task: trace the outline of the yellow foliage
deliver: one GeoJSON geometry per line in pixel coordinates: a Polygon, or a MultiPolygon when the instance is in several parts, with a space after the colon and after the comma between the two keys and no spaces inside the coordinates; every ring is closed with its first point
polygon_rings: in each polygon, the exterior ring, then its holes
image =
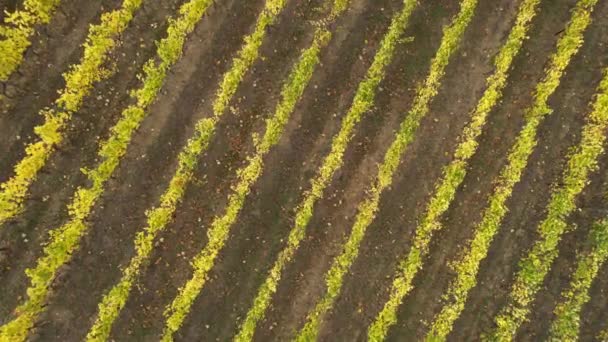
{"type": "Polygon", "coordinates": [[[556,89],[565,70],[571,59],[578,51],[581,46],[584,32],[590,20],[590,14],[597,0],[579,0],[563,35],[558,41],[556,50],[550,57],[549,64],[542,81],[537,84],[534,97],[533,104],[525,112],[525,123],[509,153],[507,165],[501,170],[494,191],[489,200],[481,221],[476,228],[473,239],[466,254],[454,267],[457,273],[456,279],[451,283],[444,297],[447,302],[435,319],[427,336],[428,340],[444,340],[451,330],[454,321],[458,318],[464,307],[470,289],[476,285],[476,278],[481,261],[486,257],[491,241],[500,227],[502,219],[507,212],[506,201],[510,196],[514,186],[518,181],[536,144],[536,134],[538,126],[545,116],[552,113],[546,102],[556,89]]]}
{"type": "MultiPolygon", "coordinates": [[[[109,73],[102,71],[102,67],[110,53],[117,43],[116,38],[127,27],[135,12],[141,4],[143,0],[125,0],[121,8],[102,15],[100,24],[91,25],[88,36],[84,44],[84,52],[79,64],[72,66],[70,71],[64,74],[65,88],[59,92],[59,96],[55,101],[56,109],[44,109],[40,113],[44,118],[44,123],[36,127],[34,131],[39,139],[27,145],[25,149],[25,157],[14,167],[15,173],[9,180],[0,185],[0,225],[20,212],[30,186],[58,144],[63,141],[65,127],[75,112],[79,110],[84,98],[90,91],[95,83],[109,77],[109,73]]],[[[39,11],[51,9],[51,1],[37,1],[47,5],[37,7],[39,11]]]]}
{"type": "Polygon", "coordinates": [[[327,45],[331,36],[330,32],[323,28],[318,28],[315,33],[311,46],[304,50],[290,74],[281,91],[281,99],[276,108],[273,116],[267,119],[264,136],[255,142],[255,154],[249,157],[245,166],[237,171],[238,181],[232,188],[233,192],[229,197],[227,208],[222,216],[215,217],[208,230],[208,242],[204,249],[197,254],[192,262],[194,270],[192,277],[181,290],[165,312],[167,319],[162,341],[171,341],[173,334],[180,327],[188,313],[192,304],[200,293],[206,282],[209,270],[213,267],[215,259],[224,245],[231,228],[244,204],[246,198],[255,182],[261,174],[264,166],[263,158],[278,141],[289,118],[295,106],[305,89],[319,60],[320,50],[327,45]]]}
{"type": "MultiPolygon", "coordinates": [[[[85,188],[77,188],[72,203],[68,204],[69,222],[50,232],[50,241],[44,249],[44,255],[39,259],[34,267],[26,272],[31,281],[27,291],[27,300],[17,308],[17,317],[0,328],[0,341],[23,341],[39,313],[43,310],[50,286],[58,270],[70,259],[73,252],[78,248],[80,240],[87,230],[86,219],[90,213],[97,199],[101,196],[105,182],[110,178],[126,150],[134,131],[145,117],[147,108],[132,104],[124,110],[119,121],[111,130],[110,137],[102,143],[98,152],[101,161],[96,168],[87,172],[87,176],[92,186],[85,188]]],[[[172,59],[147,63],[142,84],[138,90],[133,92],[136,104],[149,105],[159,91],[167,71],[176,61],[178,56],[165,53],[163,46],[171,46],[171,44],[158,44],[157,56],[170,56],[172,59]]],[[[183,43],[185,38],[192,30],[210,4],[212,0],[191,0],[189,8],[192,12],[184,13],[167,28],[170,33],[162,41],[176,39],[183,43]],[[175,27],[179,27],[182,31],[177,31],[175,27]]],[[[121,11],[133,10],[141,0],[126,0],[121,11]]],[[[126,12],[124,26],[131,19],[132,13],[126,12]]]]}
{"type": "Polygon", "coordinates": [[[392,285],[389,299],[375,319],[368,331],[368,338],[371,342],[384,340],[389,329],[397,320],[397,311],[404,298],[413,289],[412,282],[417,273],[423,266],[423,257],[426,256],[433,232],[441,229],[440,218],[448,208],[453,199],[457,189],[462,182],[466,174],[469,159],[475,152],[478,144],[477,139],[480,135],[488,114],[498,102],[502,95],[502,91],[506,83],[509,70],[513,60],[518,53],[525,39],[531,22],[535,15],[537,5],[540,0],[526,0],[520,6],[516,21],[507,39],[494,61],[495,67],[494,74],[487,79],[487,88],[471,115],[471,119],[459,138],[460,142],[456,149],[454,159],[443,171],[443,176],[436,186],[435,192],[428,205],[426,211],[417,228],[411,249],[406,257],[400,262],[392,285]]]}
{"type": "Polygon", "coordinates": [[[327,290],[315,307],[308,315],[306,324],[295,339],[302,342],[316,340],[320,322],[340,293],[345,275],[358,255],[358,249],[367,229],[375,217],[378,210],[381,194],[391,184],[393,176],[400,163],[401,158],[414,138],[420,122],[424,116],[428,113],[430,102],[436,94],[450,58],[457,49],[461,39],[473,16],[477,5],[477,0],[462,0],[459,12],[450,25],[446,28],[438,49],[435,56],[431,62],[429,73],[422,87],[418,90],[412,106],[401,125],[393,141],[385,154],[383,162],[379,167],[378,173],[365,198],[358,207],[354,225],[340,255],[334,259],[332,265],[325,278],[327,290]]]}
{"type": "MultiPolygon", "coordinates": [[[[257,21],[256,27],[253,33],[245,37],[244,44],[232,62],[232,66],[224,75],[213,104],[214,113],[212,117],[201,119],[196,125],[194,136],[190,138],[178,157],[178,166],[167,188],[161,197],[159,205],[147,212],[147,227],[138,233],[135,242],[136,255],[132,258],[121,279],[104,297],[99,305],[98,316],[88,335],[87,340],[106,340],[112,325],[126,302],[132,287],[140,272],[143,265],[147,262],[152,250],[154,240],[170,221],[193,175],[199,155],[206,150],[215,132],[216,125],[234,94],[244,75],[250,68],[254,61],[258,59],[259,49],[263,41],[267,27],[272,24],[285,4],[284,0],[266,2],[266,8],[261,13],[257,21]]],[[[152,83],[158,84],[159,77],[164,77],[164,71],[155,68],[151,63],[145,67],[145,72],[152,83]]],[[[163,54],[164,58],[177,58],[177,45],[176,41],[158,44],[160,47],[169,50],[163,54]]],[[[176,315],[166,324],[171,327],[178,326],[186,313],[180,316],[176,315]]],[[[175,28],[170,28],[170,37],[176,37],[176,30],[184,26],[176,21],[171,21],[175,28]]],[[[193,10],[191,2],[180,8],[180,13],[187,15],[193,10]]],[[[137,94],[143,94],[147,91],[142,88],[137,94]]],[[[149,100],[144,99],[142,103],[149,100]]]]}

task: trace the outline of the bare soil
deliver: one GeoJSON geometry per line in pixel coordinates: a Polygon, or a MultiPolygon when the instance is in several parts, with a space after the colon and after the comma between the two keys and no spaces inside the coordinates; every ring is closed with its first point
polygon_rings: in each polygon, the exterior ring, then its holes
{"type": "MultiPolygon", "coordinates": [[[[41,341],[81,341],[94,321],[101,297],[115,284],[134,253],[133,238],[146,224],[145,211],[155,207],[175,170],[178,153],[192,135],[196,121],[209,116],[218,85],[264,6],[264,0],[244,1],[215,1],[187,41],[182,58],[170,71],[162,89],[90,217],[88,234],[53,284],[50,299],[30,338],[41,341]]],[[[277,146],[265,158],[264,172],[253,187],[202,292],[175,338],[180,341],[229,340],[235,335],[292,228],[296,209],[320,166],[392,19],[402,8],[403,0],[352,0],[347,11],[331,26],[333,35],[277,146]]],[[[480,1],[475,16],[445,72],[439,91],[404,156],[390,188],[382,195],[380,208],[361,245],[359,256],[347,276],[340,296],[322,324],[319,339],[325,341],[365,341],[367,329],[387,299],[397,263],[409,251],[411,240],[444,166],[450,163],[458,138],[493,71],[493,59],[507,37],[521,1],[480,1]]],[[[253,152],[252,133],[264,134],[265,119],[273,114],[284,82],[302,50],[310,45],[316,21],[325,16],[324,0],[290,1],[266,34],[259,58],[245,76],[220,123],[208,151],[199,160],[196,175],[167,230],[158,235],[154,253],[113,328],[111,338],[118,341],[156,341],[164,326],[163,311],[192,274],[191,259],[207,244],[207,230],[215,216],[222,215],[238,170],[253,152]]],[[[430,67],[444,30],[460,8],[457,1],[421,0],[411,19],[403,39],[377,92],[374,108],[364,115],[346,152],[343,165],[316,206],[305,240],[285,271],[265,318],[259,322],[255,341],[288,341],[303,326],[306,316],[325,291],[325,274],[350,232],[358,207],[430,67]]],[[[0,228],[0,294],[0,324],[10,320],[28,285],[24,270],[34,265],[51,230],[60,226],[67,218],[66,206],[77,187],[88,185],[80,167],[95,167],[97,146],[131,100],[128,91],[141,85],[137,77],[144,62],[155,55],[154,41],[164,37],[169,16],[173,16],[183,0],[143,3],[107,64],[115,74],[95,86],[66,132],[67,137],[34,183],[23,213],[0,228]]],[[[558,185],[569,150],[577,143],[603,68],[608,65],[608,3],[599,1],[583,45],[571,63],[549,105],[555,110],[540,126],[537,147],[508,204],[509,211],[481,267],[478,280],[449,339],[454,341],[474,340],[493,327],[493,318],[506,301],[519,262],[538,237],[536,228],[544,216],[551,189],[558,185]]],[[[398,314],[399,321],[389,332],[389,341],[421,340],[443,303],[441,297],[455,273],[448,265],[463,253],[493,189],[494,182],[523,123],[524,112],[577,0],[542,1],[527,41],[515,61],[502,100],[491,113],[467,175],[432,242],[430,252],[398,314]]],[[[18,71],[0,86],[0,182],[11,176],[12,166],[23,157],[23,144],[33,140],[32,128],[43,121],[37,112],[52,104],[63,84],[61,74],[80,59],[89,24],[98,22],[100,13],[119,7],[120,0],[63,1],[50,24],[40,27],[18,71]]],[[[563,236],[559,255],[534,304],[530,320],[521,327],[516,340],[545,340],[554,310],[576,264],[576,252],[590,248],[585,242],[591,222],[606,216],[607,155],[578,201],[579,208],[568,220],[576,228],[563,236]]],[[[606,264],[591,289],[592,300],[582,309],[581,341],[592,341],[608,320],[608,268],[606,264]]],[[[0,9],[15,7],[14,1],[0,1],[0,9]]]]}
{"type": "MultiPolygon", "coordinates": [[[[52,106],[59,90],[63,88],[64,84],[62,73],[67,72],[69,66],[78,62],[82,55],[82,44],[88,33],[89,24],[95,24],[99,23],[100,14],[118,8],[122,2],[118,0],[99,0],[89,1],[84,5],[76,1],[67,0],[61,2],[49,24],[41,25],[31,39],[33,45],[25,52],[23,62],[7,81],[1,82],[0,113],[0,165],[12,165],[23,157],[24,153],[23,148],[24,144],[34,139],[33,132],[33,127],[43,122],[43,117],[38,114],[41,109],[52,106]]],[[[0,172],[0,180],[4,181],[11,173],[12,169],[8,167],[1,167],[0,172]]]]}
{"type": "MultiPolygon", "coordinates": [[[[117,120],[121,110],[129,100],[127,90],[139,84],[136,72],[146,60],[155,54],[154,40],[162,37],[166,18],[172,11],[175,4],[167,3],[163,5],[155,5],[145,4],[133,20],[131,25],[122,36],[122,44],[111,56],[116,73],[109,79],[100,83],[85,100],[81,110],[74,117],[70,126],[66,132],[66,139],[42,170],[30,191],[30,200],[26,202],[23,214],[12,221],[6,223],[0,233],[0,242],[5,248],[0,256],[0,274],[7,279],[0,286],[4,293],[14,293],[14,296],[3,296],[1,307],[2,317],[7,317],[5,310],[9,310],[18,302],[19,293],[23,293],[26,285],[24,269],[33,266],[37,257],[41,255],[42,246],[48,239],[48,231],[57,227],[64,222],[67,215],[65,206],[72,197],[75,187],[85,185],[85,178],[79,169],[84,166],[93,166],[99,141],[105,137],[109,128],[117,120]]],[[[11,165],[20,157],[8,154],[12,157],[5,165],[11,165]]],[[[23,153],[23,147],[20,143],[15,149],[19,153],[23,153]]],[[[38,113],[23,112],[23,116],[30,115],[34,117],[38,113]]],[[[10,168],[2,168],[3,173],[10,174],[10,168]]],[[[47,104],[51,104],[55,97],[48,97],[47,104]]]]}

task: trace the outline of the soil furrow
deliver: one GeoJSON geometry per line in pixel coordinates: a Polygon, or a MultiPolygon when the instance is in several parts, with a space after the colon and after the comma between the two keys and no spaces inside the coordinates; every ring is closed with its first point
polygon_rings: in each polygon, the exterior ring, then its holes
{"type": "MultiPolygon", "coordinates": [[[[189,334],[183,336],[194,340],[201,324],[209,327],[210,334],[224,340],[231,338],[244,318],[260,285],[282,244],[280,240],[286,237],[290,216],[287,208],[293,209],[298,199],[298,187],[307,186],[308,179],[298,170],[303,162],[311,159],[311,145],[315,145],[323,131],[322,123],[335,120],[336,107],[347,105],[346,99],[352,97],[352,90],[363,71],[355,60],[365,38],[363,34],[345,36],[353,26],[367,27],[366,32],[382,23],[368,19],[375,13],[361,14],[365,2],[355,1],[349,7],[354,9],[349,11],[334,25],[335,38],[324,53],[318,68],[295,111],[277,148],[269,154],[266,162],[265,171],[254,187],[237,222],[233,234],[210,276],[207,292],[221,295],[202,297],[189,326],[189,334]],[[336,61],[353,61],[351,72],[347,72],[342,68],[334,68],[336,61]],[[282,169],[280,173],[275,173],[278,168],[282,169]]],[[[307,163],[308,173],[315,172],[313,165],[307,163]]]]}
{"type": "Polygon", "coordinates": [[[51,106],[57,97],[57,91],[63,88],[65,82],[61,74],[68,70],[70,65],[77,63],[82,55],[82,44],[87,36],[90,23],[99,23],[100,14],[119,8],[122,0],[99,0],[89,1],[84,5],[76,0],[61,1],[50,23],[38,28],[32,37],[32,44],[25,52],[23,62],[7,81],[0,83],[0,179],[3,183],[13,172],[12,166],[24,156],[24,142],[30,142],[33,137],[33,127],[41,123],[44,118],[38,114],[41,109],[51,106]]]}
{"type": "MultiPolygon", "coordinates": [[[[385,79],[379,86],[376,102],[376,107],[364,116],[344,156],[344,165],[336,172],[333,182],[325,192],[325,197],[316,204],[315,212],[307,230],[307,236],[294,258],[293,264],[287,267],[270,312],[260,327],[260,340],[283,339],[293,336],[296,330],[303,325],[305,316],[323,290],[324,284],[324,272],[335,255],[342,236],[352,223],[350,219],[362,195],[361,184],[368,184],[376,170],[375,163],[381,160],[383,151],[393,137],[394,128],[402,118],[413,98],[415,84],[423,80],[432,56],[437,48],[442,26],[447,24],[458,7],[458,3],[449,5],[443,2],[422,3],[413,12],[404,37],[413,37],[414,42],[405,42],[398,46],[393,60],[387,70],[385,79]],[[405,84],[403,87],[394,86],[405,84]],[[394,87],[399,91],[393,92],[394,87]]],[[[393,3],[392,10],[397,12],[403,4],[393,3]]],[[[336,131],[327,136],[334,137],[336,131]]]]}
{"type": "Polygon", "coordinates": [[[4,22],[6,12],[10,12],[9,13],[14,11],[21,5],[22,1],[20,0],[0,0],[0,22],[4,22]]]}
{"type": "Polygon", "coordinates": [[[455,141],[484,90],[486,77],[492,72],[492,58],[497,52],[508,33],[518,7],[518,2],[506,1],[499,4],[481,2],[478,12],[470,25],[479,29],[467,31],[460,50],[448,67],[438,95],[431,105],[429,115],[422,122],[416,138],[405,154],[391,189],[383,196],[378,214],[361,246],[361,256],[353,266],[351,274],[345,282],[343,294],[337,302],[331,319],[326,328],[327,336],[339,336],[347,340],[360,339],[386,301],[391,279],[399,259],[408,249],[413,231],[443,167],[452,155],[455,141]],[[347,312],[356,312],[348,316],[347,312]],[[413,179],[420,180],[414,183],[413,179]]]}
{"type": "MultiPolygon", "coordinates": [[[[0,236],[1,243],[8,248],[4,253],[9,256],[0,260],[0,275],[5,281],[1,282],[0,290],[9,293],[23,293],[26,282],[24,272],[25,268],[31,267],[41,252],[40,246],[48,240],[48,230],[58,225],[68,217],[64,206],[70,199],[76,186],[84,184],[85,178],[79,168],[83,165],[91,165],[94,161],[100,137],[104,137],[122,109],[129,102],[128,90],[139,83],[135,73],[147,59],[155,55],[154,40],[164,36],[167,23],[166,19],[176,8],[177,0],[154,6],[145,3],[133,19],[131,26],[125,32],[122,38],[123,44],[112,53],[111,60],[115,61],[116,74],[105,81],[99,83],[90,96],[86,98],[81,109],[73,121],[63,145],[51,157],[30,190],[30,199],[26,202],[23,213],[15,219],[6,223],[0,236]]],[[[6,297],[6,304],[2,302],[0,316],[5,317],[5,313],[13,308],[18,296],[6,297]]]]}
{"type": "Polygon", "coordinates": [[[486,128],[480,137],[478,150],[469,163],[471,167],[442,222],[444,228],[436,232],[431,242],[429,256],[425,265],[414,281],[414,287],[410,295],[405,299],[398,312],[398,322],[391,331],[389,339],[406,335],[421,338],[427,333],[428,325],[439,310],[441,302],[440,297],[454,274],[445,263],[454,260],[471,235],[471,230],[481,217],[481,212],[487,201],[487,197],[492,185],[492,180],[499,170],[505,160],[508,148],[522,123],[522,112],[519,108],[528,106],[532,98],[531,89],[542,76],[545,60],[554,47],[557,37],[555,33],[562,29],[569,16],[569,10],[574,2],[561,4],[560,7],[542,1],[536,18],[533,22],[529,40],[525,42],[513,65],[501,104],[489,116],[486,128]]]}
{"type": "MultiPolygon", "coordinates": [[[[218,124],[215,136],[206,153],[200,160],[196,173],[197,180],[189,186],[173,222],[168,225],[167,230],[161,233],[157,249],[153,253],[151,264],[145,271],[141,279],[141,289],[133,292],[116,324],[114,331],[117,338],[132,336],[145,338],[159,335],[164,323],[162,312],[176,294],[175,290],[187,280],[191,271],[188,260],[205,245],[206,236],[202,228],[216,214],[221,213],[226,201],[226,195],[235,176],[234,171],[244,163],[243,157],[251,151],[251,133],[264,126],[262,118],[269,114],[277,100],[280,89],[280,80],[284,78],[298,55],[300,50],[309,40],[312,31],[307,21],[316,17],[319,10],[317,2],[294,3],[289,1],[286,9],[280,14],[276,23],[269,28],[260,53],[262,60],[255,63],[250,73],[246,74],[230,105],[229,113],[218,124]],[[289,15],[297,19],[296,24],[286,28],[289,15]]],[[[204,99],[206,103],[212,101],[213,97],[204,99]]],[[[179,332],[174,336],[179,339],[179,332]]]]}
{"type": "Polygon", "coordinates": [[[591,341],[597,338],[600,333],[608,331],[608,310],[605,309],[608,305],[608,278],[608,263],[605,263],[599,271],[598,275],[591,288],[589,294],[591,299],[583,308],[581,315],[580,341],[591,341]]]}
{"type": "MultiPolygon", "coordinates": [[[[590,105],[602,75],[602,68],[607,62],[605,55],[597,52],[598,46],[595,39],[607,39],[605,25],[600,18],[605,18],[607,8],[605,4],[594,12],[593,20],[584,37],[589,44],[584,44],[579,53],[572,61],[567,73],[563,76],[560,86],[549,102],[554,111],[540,127],[538,137],[539,144],[530,158],[528,166],[508,203],[509,212],[505,217],[501,229],[493,241],[491,254],[482,264],[481,271],[478,277],[479,286],[472,292],[459,322],[467,326],[467,338],[474,338],[494,326],[492,320],[504,303],[509,292],[520,258],[526,254],[538,236],[537,227],[546,215],[546,208],[553,187],[561,178],[567,157],[572,147],[578,143],[581,129],[590,110],[590,105]],[[469,328],[472,322],[477,322],[476,329],[469,328]],[[483,316],[478,312],[484,312],[483,316]]],[[[455,325],[454,331],[462,331],[463,326],[455,325]]]]}
{"type": "MultiPolygon", "coordinates": [[[[608,154],[601,158],[599,170],[591,175],[589,184],[580,196],[578,210],[571,215],[569,223],[574,229],[564,235],[559,246],[560,253],[553,265],[551,271],[546,277],[543,288],[538,294],[534,302],[532,311],[528,321],[522,326],[517,336],[517,340],[528,340],[532,341],[545,340],[549,337],[549,329],[555,317],[554,312],[556,305],[563,300],[562,292],[569,287],[571,276],[577,265],[577,256],[589,251],[588,235],[591,227],[595,222],[608,216],[608,207],[606,200],[606,189],[608,189],[608,179],[604,170],[608,167],[608,154]]],[[[581,322],[586,321],[585,317],[593,316],[597,317],[597,312],[588,311],[581,313],[581,322]]],[[[593,283],[592,287],[598,282],[602,275],[598,273],[597,279],[593,283]]],[[[581,336],[582,341],[588,340],[590,336],[586,338],[581,336]]],[[[592,296],[591,301],[596,301],[592,296]]]]}
{"type": "Polygon", "coordinates": [[[119,278],[119,266],[127,263],[133,252],[133,239],[135,232],[145,225],[144,211],[156,201],[173,170],[178,151],[191,131],[201,99],[206,95],[213,94],[221,72],[229,66],[230,57],[239,47],[242,36],[255,17],[251,15],[234,18],[234,11],[256,12],[259,3],[249,3],[244,7],[231,2],[217,4],[211,8],[186,44],[182,60],[178,62],[167,80],[167,84],[156,102],[150,109],[150,117],[143,123],[114,179],[109,182],[107,191],[90,220],[92,224],[91,234],[83,241],[81,250],[76,254],[70,271],[65,273],[65,282],[57,289],[58,299],[49,306],[49,314],[53,323],[46,333],[61,337],[64,333],[80,338],[84,337],[92,322],[75,327],[71,323],[70,316],[79,314],[70,310],[79,302],[82,313],[93,320],[102,294],[119,278]],[[89,270],[93,266],[103,269],[106,276],[102,280],[97,273],[87,271],[79,272],[73,270],[89,270]]]}

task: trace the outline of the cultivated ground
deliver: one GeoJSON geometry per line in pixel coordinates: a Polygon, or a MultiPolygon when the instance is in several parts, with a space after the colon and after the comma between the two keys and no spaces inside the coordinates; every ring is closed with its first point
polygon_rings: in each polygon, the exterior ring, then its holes
{"type": "MultiPolygon", "coordinates": [[[[79,341],[85,339],[98,314],[98,306],[104,295],[116,284],[135,253],[135,235],[147,225],[146,211],[156,207],[177,167],[179,152],[194,133],[197,121],[212,116],[214,99],[224,74],[233,67],[233,60],[254,28],[267,1],[214,0],[185,41],[180,59],[170,68],[160,90],[87,218],[87,231],[49,284],[50,291],[27,336],[31,341],[79,341]]],[[[347,9],[327,25],[332,38],[319,54],[319,60],[278,141],[263,158],[263,166],[207,275],[207,280],[173,338],[180,341],[230,341],[240,329],[261,286],[286,243],[300,205],[319,170],[392,21],[405,5],[403,0],[349,0],[347,9]]],[[[369,328],[388,299],[397,266],[410,250],[415,234],[444,169],[453,159],[460,136],[496,68],[493,61],[509,35],[523,0],[479,0],[473,15],[448,62],[436,92],[387,189],[382,192],[377,211],[342,282],[341,291],[317,327],[318,341],[366,341],[369,328]]],[[[257,151],[254,135],[264,136],[267,119],[273,116],[286,80],[334,1],[326,0],[286,1],[275,22],[266,29],[258,57],[244,74],[206,149],[198,158],[193,177],[164,230],[154,239],[153,251],[112,326],[108,339],[118,341],[156,341],[166,331],[166,309],[193,274],[192,259],[210,243],[208,232],[215,217],[223,215],[239,178],[238,172],[257,151]]],[[[286,267],[252,338],[257,341],[286,341],[296,337],[327,288],[326,274],[351,233],[361,202],[368,196],[386,152],[424,85],[444,33],[461,9],[459,0],[420,0],[414,10],[374,93],[373,106],[364,112],[345,151],[342,165],[331,177],[308,222],[302,242],[286,267]]],[[[26,300],[30,282],[25,270],[35,266],[52,231],[69,220],[68,207],[77,188],[91,184],[80,168],[94,169],[100,161],[97,151],[126,106],[134,102],[128,92],[141,86],[141,68],[149,58],[158,59],[156,41],[165,37],[170,17],[176,17],[184,0],[143,1],[104,64],[113,74],[95,84],[63,132],[65,137],[32,182],[21,212],[0,224],[0,324],[6,325],[21,314],[16,308],[26,300]]],[[[608,66],[608,1],[599,0],[593,10],[579,50],[571,59],[547,104],[552,112],[538,125],[535,148],[505,205],[508,209],[492,242],[463,308],[447,338],[454,341],[475,340],[497,328],[495,318],[508,303],[521,261],[541,238],[537,229],[548,213],[547,207],[575,150],[608,66]]],[[[448,299],[442,298],[457,275],[454,263],[465,256],[513,144],[525,123],[527,109],[535,102],[535,86],[542,80],[576,5],[584,0],[540,0],[526,38],[511,66],[501,98],[489,113],[476,152],[469,161],[466,174],[431,240],[427,255],[385,338],[392,341],[423,340],[448,299]]],[[[62,74],[80,61],[89,25],[99,23],[100,14],[121,7],[122,0],[60,1],[49,23],[37,25],[21,64],[0,87],[0,183],[14,176],[14,166],[25,157],[25,145],[37,139],[33,129],[45,120],[38,112],[51,105],[65,84],[62,74]]],[[[587,238],[594,223],[608,217],[608,155],[600,154],[576,200],[576,209],[562,217],[569,227],[558,243],[559,252],[532,303],[527,317],[512,337],[520,342],[549,339],[555,312],[577,266],[577,256],[592,250],[587,238]]],[[[578,338],[582,341],[597,341],[608,327],[608,263],[603,262],[594,277],[579,316],[578,338]]],[[[22,1],[0,1],[0,8],[9,12],[23,7],[22,1]]],[[[0,329],[0,342],[13,340],[0,329]]]]}

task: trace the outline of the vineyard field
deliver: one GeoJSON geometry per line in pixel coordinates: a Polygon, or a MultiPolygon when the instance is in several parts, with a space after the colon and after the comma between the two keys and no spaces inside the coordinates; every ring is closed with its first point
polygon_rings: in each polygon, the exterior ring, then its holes
{"type": "Polygon", "coordinates": [[[608,0],[90,0],[0,0],[0,342],[29,341],[536,341],[608,341],[608,0]]]}

